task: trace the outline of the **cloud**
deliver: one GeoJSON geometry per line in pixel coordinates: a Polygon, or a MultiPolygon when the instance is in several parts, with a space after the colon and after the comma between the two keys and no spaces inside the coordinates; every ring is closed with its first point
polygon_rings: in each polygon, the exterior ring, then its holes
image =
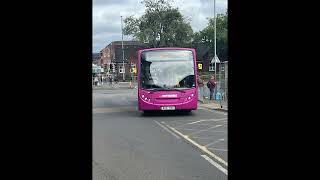
{"type": "Polygon", "coordinates": [[[132,0],[93,0],[93,5],[95,6],[104,5],[108,5],[121,4],[125,4],[131,1],[132,0]]]}
{"type": "MultiPolygon", "coordinates": [[[[141,4],[141,0],[93,0],[93,35],[93,51],[98,52],[104,47],[113,41],[121,40],[121,23],[120,16],[123,16],[123,18],[133,15],[137,18],[144,14],[145,6],[141,4]]],[[[190,23],[193,30],[196,31],[202,30],[208,23],[207,17],[213,17],[213,0],[174,0],[171,6],[178,7],[180,12],[186,17],[191,19],[190,23]]],[[[222,13],[226,12],[227,6],[227,0],[216,0],[216,7],[217,13],[222,13]]],[[[131,37],[127,36],[124,36],[124,40],[131,40],[131,37]]]]}

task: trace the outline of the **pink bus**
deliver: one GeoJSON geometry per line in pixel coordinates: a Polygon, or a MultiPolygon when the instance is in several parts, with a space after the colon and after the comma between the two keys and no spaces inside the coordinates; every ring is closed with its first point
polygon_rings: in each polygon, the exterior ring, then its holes
{"type": "Polygon", "coordinates": [[[196,66],[196,54],[195,49],[189,48],[153,48],[149,49],[138,50],[138,63],[137,67],[138,79],[138,105],[139,111],[143,111],[146,112],[150,110],[183,110],[189,112],[197,109],[197,104],[198,96],[196,75],[197,71],[196,66]]]}

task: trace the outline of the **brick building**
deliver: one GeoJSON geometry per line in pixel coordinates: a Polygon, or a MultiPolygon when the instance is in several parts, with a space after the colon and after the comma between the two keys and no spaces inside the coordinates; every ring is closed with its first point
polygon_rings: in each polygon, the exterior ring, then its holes
{"type": "MultiPolygon", "coordinates": [[[[201,74],[207,74],[208,72],[213,74],[215,69],[214,67],[214,63],[211,63],[211,61],[213,58],[213,57],[210,53],[210,48],[204,45],[200,45],[196,48],[197,60],[197,64],[201,63],[202,64],[202,68],[200,71],[198,68],[198,72],[201,76],[201,74]]],[[[217,69],[216,67],[217,73],[219,73],[220,65],[221,64],[217,63],[217,69]]]]}
{"type": "Polygon", "coordinates": [[[92,63],[96,65],[101,65],[99,64],[100,62],[100,53],[92,53],[92,63]]]}
{"type": "Polygon", "coordinates": [[[122,41],[115,41],[113,42],[112,42],[100,51],[100,63],[102,67],[104,67],[105,71],[116,76],[118,80],[122,80],[123,76],[123,72],[125,69],[125,79],[130,79],[132,75],[135,76],[135,74],[131,73],[130,69],[136,67],[137,63],[137,51],[146,47],[145,44],[142,43],[138,41],[123,41],[124,57],[124,69],[123,66],[122,41]]]}

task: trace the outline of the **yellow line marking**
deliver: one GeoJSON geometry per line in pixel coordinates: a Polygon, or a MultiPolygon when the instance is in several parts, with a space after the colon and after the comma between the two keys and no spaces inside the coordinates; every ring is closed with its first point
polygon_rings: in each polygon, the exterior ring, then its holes
{"type": "Polygon", "coordinates": [[[157,121],[154,120],[155,124],[156,123],[161,127],[172,135],[176,137],[178,139],[180,139],[180,137],[174,133],[172,132],[166,127],[157,121]]]}

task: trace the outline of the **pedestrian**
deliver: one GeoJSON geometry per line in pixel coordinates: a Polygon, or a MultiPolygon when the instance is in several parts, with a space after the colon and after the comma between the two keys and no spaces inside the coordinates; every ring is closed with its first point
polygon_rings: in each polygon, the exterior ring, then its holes
{"type": "Polygon", "coordinates": [[[98,82],[98,78],[99,77],[95,76],[94,81],[95,86],[97,86],[98,82]]]}
{"type": "Polygon", "coordinates": [[[210,100],[215,100],[216,85],[217,84],[213,75],[211,75],[211,77],[207,84],[208,87],[210,91],[210,100]]]}
{"type": "Polygon", "coordinates": [[[112,85],[112,76],[110,74],[109,79],[109,83],[111,87],[112,85]]]}
{"type": "Polygon", "coordinates": [[[201,100],[204,100],[204,82],[198,74],[197,76],[197,80],[199,92],[199,97],[203,99],[201,100]]]}
{"type": "Polygon", "coordinates": [[[118,84],[118,80],[117,76],[114,76],[114,80],[115,84],[118,84]]]}

